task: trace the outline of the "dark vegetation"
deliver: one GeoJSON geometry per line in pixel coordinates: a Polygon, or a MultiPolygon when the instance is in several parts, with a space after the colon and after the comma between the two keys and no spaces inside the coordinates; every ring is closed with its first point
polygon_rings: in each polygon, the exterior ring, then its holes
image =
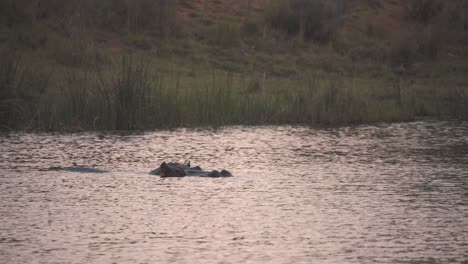
{"type": "Polygon", "coordinates": [[[344,14],[345,1],[303,0],[285,0],[281,1],[272,1],[266,12],[266,19],[269,25],[275,30],[283,32],[291,36],[297,36],[300,41],[307,41],[328,42],[333,38],[339,24],[344,14]]]}
{"type": "Polygon", "coordinates": [[[416,0],[412,1],[348,0],[232,0],[228,1],[166,0],[0,0],[0,129],[15,130],[125,130],[183,126],[219,126],[233,124],[332,124],[411,120],[420,116],[468,119],[467,51],[468,41],[468,24],[465,17],[467,1],[416,0]]]}

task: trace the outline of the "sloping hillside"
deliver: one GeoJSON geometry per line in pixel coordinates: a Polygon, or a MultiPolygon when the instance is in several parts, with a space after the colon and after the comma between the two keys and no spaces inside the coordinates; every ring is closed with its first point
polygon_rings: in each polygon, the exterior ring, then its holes
{"type": "Polygon", "coordinates": [[[104,60],[115,52],[120,53],[127,50],[150,52],[164,60],[170,57],[186,66],[193,63],[237,72],[249,65],[261,71],[280,76],[295,74],[308,70],[352,74],[369,72],[369,63],[384,64],[399,71],[410,70],[416,63],[439,64],[446,59],[466,58],[467,42],[466,15],[467,7],[465,1],[444,1],[430,0],[402,1],[356,0],[352,1],[338,0],[327,1],[317,0],[308,1],[302,0],[184,0],[176,1],[154,0],[142,0],[127,2],[123,0],[108,1],[69,1],[65,3],[48,0],[29,1],[23,0],[15,2],[2,0],[2,46],[19,47],[21,51],[50,50],[50,58],[64,65],[80,63],[71,58],[67,58],[67,54],[74,54],[81,58],[99,56],[104,60]]]}
{"type": "Polygon", "coordinates": [[[124,129],[205,125],[277,123],[334,123],[409,120],[419,116],[468,118],[468,23],[466,18],[468,3],[462,0],[445,1],[439,0],[206,0],[100,0],[77,0],[67,1],[45,0],[0,0],[0,54],[2,58],[0,68],[0,126],[10,128],[36,128],[45,130],[68,129],[124,129]]]}

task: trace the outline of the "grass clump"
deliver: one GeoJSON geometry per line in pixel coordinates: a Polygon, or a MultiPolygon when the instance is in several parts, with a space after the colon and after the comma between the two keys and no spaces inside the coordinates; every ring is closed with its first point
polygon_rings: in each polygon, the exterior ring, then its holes
{"type": "Polygon", "coordinates": [[[143,127],[147,113],[148,96],[150,91],[150,80],[147,67],[143,62],[134,62],[132,57],[123,56],[121,61],[120,68],[116,75],[113,76],[112,85],[115,93],[114,98],[115,102],[116,114],[115,122],[117,130],[128,130],[143,127]]]}
{"type": "Polygon", "coordinates": [[[57,112],[58,118],[65,127],[71,129],[99,129],[122,130],[143,129],[148,118],[147,111],[149,107],[151,78],[149,75],[147,66],[141,59],[137,59],[132,56],[127,55],[121,57],[120,62],[111,64],[112,70],[105,71],[101,68],[97,66],[87,70],[79,71],[67,72],[61,91],[55,95],[54,101],[61,102],[60,106],[61,110],[57,112]]]}
{"type": "Polygon", "coordinates": [[[4,49],[0,51],[0,127],[7,129],[15,129],[23,127],[35,127],[32,123],[37,117],[36,107],[40,99],[43,95],[49,83],[51,73],[31,67],[26,67],[23,62],[21,57],[16,51],[9,49],[4,49]]]}

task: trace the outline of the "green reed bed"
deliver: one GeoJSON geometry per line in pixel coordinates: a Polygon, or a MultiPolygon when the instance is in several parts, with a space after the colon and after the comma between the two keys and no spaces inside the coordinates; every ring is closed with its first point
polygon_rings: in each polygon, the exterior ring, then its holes
{"type": "Polygon", "coordinates": [[[34,127],[33,121],[40,118],[40,112],[38,111],[41,101],[45,99],[45,94],[51,78],[51,71],[45,68],[39,69],[28,67],[23,62],[21,56],[17,53],[13,51],[0,50],[0,129],[29,128],[34,127]]]}
{"type": "Polygon", "coordinates": [[[156,70],[153,63],[131,56],[124,56],[105,66],[43,70],[28,69],[19,57],[11,56],[2,60],[0,67],[0,122],[2,129],[20,129],[53,131],[60,130],[124,130],[208,126],[276,124],[336,124],[410,120],[417,116],[444,116],[466,118],[468,111],[464,96],[457,96],[456,89],[443,92],[430,86],[418,85],[400,80],[392,82],[365,79],[332,77],[309,74],[292,79],[267,78],[257,81],[255,74],[238,74],[220,71],[199,71],[186,74],[156,70]]]}

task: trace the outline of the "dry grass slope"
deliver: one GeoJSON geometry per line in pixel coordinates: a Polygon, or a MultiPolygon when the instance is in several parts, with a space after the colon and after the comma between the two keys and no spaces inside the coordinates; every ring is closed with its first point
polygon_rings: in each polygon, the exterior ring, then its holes
{"type": "Polygon", "coordinates": [[[87,129],[140,129],[181,126],[282,123],[333,124],[401,120],[407,120],[420,116],[468,118],[467,90],[468,24],[465,15],[468,8],[466,1],[417,0],[413,1],[354,0],[225,0],[221,1],[187,0],[174,1],[164,0],[126,0],[18,1],[0,0],[0,51],[0,126],[4,129],[68,130],[87,129]]]}

